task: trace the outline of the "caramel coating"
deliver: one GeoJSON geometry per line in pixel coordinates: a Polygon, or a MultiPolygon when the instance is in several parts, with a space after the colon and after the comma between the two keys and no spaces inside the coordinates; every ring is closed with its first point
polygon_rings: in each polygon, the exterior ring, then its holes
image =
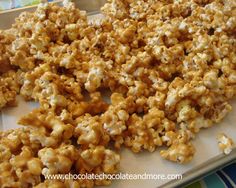
{"type": "Polygon", "coordinates": [[[227,155],[230,154],[234,146],[234,144],[233,140],[226,135],[222,133],[220,133],[217,137],[218,144],[219,148],[223,153],[227,155]]]}

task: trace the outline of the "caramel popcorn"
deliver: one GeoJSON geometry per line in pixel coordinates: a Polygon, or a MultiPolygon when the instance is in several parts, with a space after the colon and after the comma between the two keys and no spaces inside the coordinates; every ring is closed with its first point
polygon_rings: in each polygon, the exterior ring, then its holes
{"type": "MultiPolygon", "coordinates": [[[[1,152],[0,159],[0,185],[3,187],[30,187],[45,186],[49,184],[55,185],[53,180],[46,180],[42,183],[41,175],[45,176],[51,174],[51,175],[60,173],[63,174],[71,172],[73,166],[77,167],[72,171],[79,173],[116,173],[120,159],[120,156],[113,151],[107,149],[103,146],[98,146],[82,150],[78,149],[68,141],[67,142],[63,142],[55,148],[49,147],[45,147],[37,142],[30,140],[30,133],[32,128],[27,127],[9,131],[1,132],[0,148],[1,152]]],[[[89,180],[91,181],[83,180],[74,181],[70,180],[57,181],[62,187],[72,185],[76,186],[85,185],[89,187],[93,185],[100,185],[109,184],[110,181],[106,180],[89,180]]]]}
{"type": "Polygon", "coordinates": [[[41,182],[40,176],[42,167],[41,163],[37,158],[37,151],[42,147],[35,142],[31,142],[29,136],[30,128],[19,128],[21,129],[11,130],[2,133],[2,136],[0,142],[1,153],[0,158],[1,163],[0,166],[0,183],[1,187],[31,187],[41,182]]]}
{"type": "Polygon", "coordinates": [[[232,151],[234,144],[233,140],[225,135],[225,134],[222,133],[217,136],[218,144],[219,147],[222,152],[223,150],[223,153],[227,155],[230,154],[231,150],[232,151]]]}
{"type": "Polygon", "coordinates": [[[106,174],[107,173],[115,173],[117,168],[118,162],[120,161],[120,157],[115,152],[108,149],[106,149],[102,146],[95,146],[97,147],[85,150],[81,153],[81,157],[84,163],[86,163],[82,165],[85,165],[84,168],[94,168],[100,166],[106,174]]]}
{"type": "Polygon", "coordinates": [[[186,163],[192,160],[193,156],[195,152],[195,149],[193,145],[190,141],[192,139],[192,135],[191,132],[187,131],[179,131],[178,133],[168,132],[163,138],[165,142],[166,140],[168,144],[168,141],[170,146],[167,150],[161,150],[160,153],[161,156],[166,159],[180,163],[186,163]]]}
{"type": "MultiPolygon", "coordinates": [[[[21,118],[18,122],[25,127],[0,133],[0,187],[92,187],[96,185],[109,185],[111,180],[43,180],[41,175],[63,173],[117,173],[121,156],[112,150],[118,150],[123,146],[130,148],[134,153],[146,150],[153,152],[159,147],[166,147],[159,152],[162,158],[179,163],[188,163],[194,157],[195,149],[192,141],[201,129],[210,127],[223,120],[232,109],[229,101],[236,95],[236,47],[235,30],[236,26],[235,1],[199,0],[164,1],[160,0],[109,0],[101,9],[103,13],[102,20],[95,22],[89,22],[85,11],[78,10],[73,3],[66,1],[62,7],[49,3],[40,4],[35,12],[23,12],[16,20],[11,29],[0,32],[0,108],[16,105],[16,95],[20,94],[26,100],[33,100],[39,102],[39,108],[21,118]]],[[[227,155],[232,149],[233,141],[221,134],[218,138],[220,147],[227,155]]]]}
{"type": "Polygon", "coordinates": [[[44,113],[44,110],[38,109],[36,109],[29,114],[21,118],[18,123],[26,126],[30,126],[39,129],[33,129],[31,132],[33,133],[29,136],[31,140],[38,141],[41,145],[46,146],[55,146],[55,144],[59,143],[64,140],[67,140],[71,138],[73,134],[74,128],[71,124],[65,124],[65,123],[61,121],[59,117],[55,116],[55,114],[51,113],[48,114],[44,113]]]}
{"type": "Polygon", "coordinates": [[[162,150],[160,153],[161,156],[166,159],[180,163],[186,163],[192,160],[193,156],[195,152],[195,150],[192,144],[190,142],[186,144],[180,143],[171,145],[167,150],[162,150]]]}
{"type": "Polygon", "coordinates": [[[92,116],[89,114],[85,114],[85,115],[80,117],[76,119],[77,126],[75,127],[74,134],[75,137],[78,138],[77,141],[78,144],[84,146],[99,145],[99,144],[103,145],[107,145],[110,139],[109,135],[104,131],[100,118],[97,116],[92,116]]]}
{"type": "Polygon", "coordinates": [[[19,92],[20,88],[19,84],[17,80],[18,78],[18,74],[14,71],[9,70],[9,71],[5,73],[0,76],[0,108],[2,108],[5,106],[15,106],[16,104],[16,96],[19,92]]]}
{"type": "Polygon", "coordinates": [[[62,173],[60,174],[69,173],[70,171],[73,163],[78,157],[78,153],[74,147],[69,145],[61,145],[56,149],[50,148],[46,148],[46,147],[40,150],[39,149],[38,155],[40,160],[44,166],[43,170],[42,168],[42,174],[44,175],[51,174],[55,174],[62,173]],[[62,151],[59,150],[62,149],[62,151]]]}

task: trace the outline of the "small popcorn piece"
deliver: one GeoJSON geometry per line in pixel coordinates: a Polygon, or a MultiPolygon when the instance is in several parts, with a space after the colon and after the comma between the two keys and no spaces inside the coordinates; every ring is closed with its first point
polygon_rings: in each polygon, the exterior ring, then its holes
{"type": "Polygon", "coordinates": [[[103,146],[96,146],[96,147],[85,150],[81,153],[81,157],[83,161],[83,166],[85,166],[88,168],[92,169],[99,166],[102,168],[105,173],[116,173],[119,165],[120,159],[120,155],[109,149],[107,149],[103,146]]]}
{"type": "Polygon", "coordinates": [[[223,153],[227,155],[230,154],[233,148],[234,144],[233,140],[225,135],[225,134],[222,133],[217,136],[218,144],[219,147],[222,152],[223,150],[223,153]]]}
{"type": "Polygon", "coordinates": [[[165,159],[179,163],[187,163],[191,161],[194,155],[195,151],[195,149],[193,145],[189,142],[190,143],[177,143],[173,144],[166,150],[162,150],[160,153],[161,157],[165,158],[165,159]]]}

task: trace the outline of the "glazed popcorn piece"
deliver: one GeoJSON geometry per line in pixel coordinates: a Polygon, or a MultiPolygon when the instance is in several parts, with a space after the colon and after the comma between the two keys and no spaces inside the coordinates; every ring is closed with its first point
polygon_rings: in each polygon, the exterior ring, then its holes
{"type": "MultiPolygon", "coordinates": [[[[81,158],[77,161],[76,168],[80,173],[92,173],[99,174],[103,173],[112,174],[117,173],[119,169],[120,157],[120,155],[113,151],[109,149],[107,149],[103,146],[92,146],[91,148],[83,150],[81,154],[81,158]]],[[[107,179],[98,179],[100,180],[95,180],[92,185],[107,185],[111,184],[111,180],[107,179]]],[[[92,180],[85,180],[81,182],[80,183],[81,186],[86,186],[90,187],[92,182],[90,181],[92,180]]]]}
{"type": "Polygon", "coordinates": [[[218,145],[220,149],[223,153],[227,155],[230,154],[234,146],[234,144],[233,140],[225,135],[225,134],[222,133],[217,136],[218,145]]]}
{"type": "MultiPolygon", "coordinates": [[[[80,188],[80,186],[82,183],[78,181],[69,180],[65,180],[65,182],[62,182],[58,180],[46,180],[42,183],[38,184],[38,185],[34,187],[37,188],[56,188],[54,187],[59,188],[69,188],[71,187],[76,188],[80,188]]],[[[86,184],[84,183],[88,188],[93,187],[93,183],[88,183],[86,184]]]]}
{"type": "Polygon", "coordinates": [[[40,161],[37,157],[37,151],[42,147],[35,142],[31,142],[29,136],[30,128],[20,128],[13,130],[9,130],[5,132],[1,132],[0,146],[1,150],[0,159],[1,164],[0,165],[0,183],[1,187],[31,187],[41,182],[40,174],[41,174],[42,165],[40,161]]]}
{"type": "Polygon", "coordinates": [[[15,39],[14,32],[10,29],[5,31],[0,30],[0,62],[0,74],[5,73],[12,69],[12,67],[10,61],[11,54],[9,53],[9,49],[11,45],[11,44],[15,39]]]}
{"type": "MultiPolygon", "coordinates": [[[[97,146],[89,149],[85,150],[81,153],[81,157],[83,161],[82,166],[83,167],[87,170],[88,170],[88,172],[91,167],[92,169],[98,167],[102,169],[99,169],[106,173],[113,173],[117,172],[117,168],[119,164],[120,158],[120,156],[113,151],[108,149],[105,149],[104,146],[97,146]]],[[[79,165],[80,167],[80,164],[79,165]]]]}
{"type": "Polygon", "coordinates": [[[81,93],[81,89],[79,84],[72,78],[71,78],[64,76],[60,76],[60,77],[56,74],[49,72],[45,72],[39,79],[35,80],[35,87],[34,87],[32,95],[33,95],[35,100],[39,101],[40,105],[44,107],[44,108],[48,108],[55,109],[59,107],[66,107],[70,101],[83,99],[83,97],[81,93]],[[65,95],[70,92],[70,96],[65,95]],[[69,102],[68,100],[69,97],[69,102]]]}
{"type": "Polygon", "coordinates": [[[72,186],[81,187],[79,186],[92,187],[95,185],[107,185],[111,183],[110,180],[46,180],[42,183],[42,175],[46,176],[47,175],[52,174],[80,173],[115,173],[118,171],[118,167],[120,160],[120,156],[113,151],[102,146],[97,146],[82,150],[71,144],[70,141],[60,143],[56,148],[42,146],[36,140],[35,142],[30,140],[31,132],[31,128],[26,127],[14,130],[10,130],[5,132],[0,132],[0,148],[1,152],[0,159],[0,185],[3,187],[42,187],[54,186],[58,184],[62,187],[68,187],[72,186]],[[72,169],[72,165],[77,168],[72,169]]]}
{"type": "MultiPolygon", "coordinates": [[[[46,176],[51,174],[64,174],[68,173],[71,169],[72,165],[76,165],[76,169],[73,169],[73,172],[82,174],[85,173],[97,173],[95,174],[104,173],[116,173],[118,170],[118,165],[120,161],[120,156],[113,151],[107,149],[102,146],[98,146],[87,149],[81,151],[77,149],[72,145],[68,144],[61,144],[57,149],[49,148],[44,148],[40,150],[38,154],[40,159],[45,167],[42,170],[42,174],[46,176]]],[[[86,180],[80,179],[82,180],[57,180],[59,181],[51,180],[47,180],[37,186],[39,187],[48,186],[54,183],[59,185],[63,187],[66,187],[70,185],[79,186],[92,187],[95,185],[107,185],[111,183],[110,180],[86,180]]]]}
{"type": "Polygon", "coordinates": [[[57,149],[49,148],[44,148],[40,150],[39,149],[38,155],[41,162],[42,160],[42,163],[44,167],[42,170],[42,174],[44,175],[51,174],[65,174],[70,172],[72,165],[78,158],[79,154],[77,149],[74,146],[66,144],[61,144],[57,149]]]}
{"type": "Polygon", "coordinates": [[[168,141],[170,145],[170,147],[166,150],[161,150],[160,153],[161,157],[162,157],[171,161],[173,161],[179,163],[186,163],[192,160],[193,157],[195,152],[195,148],[191,142],[190,139],[192,139],[192,135],[191,132],[186,131],[182,131],[178,133],[175,134],[177,135],[171,135],[171,133],[167,134],[164,138],[164,141],[168,141]]]}
{"type": "Polygon", "coordinates": [[[10,163],[13,167],[13,169],[16,173],[17,178],[19,178],[19,181],[23,184],[35,185],[39,183],[41,178],[40,177],[41,172],[42,168],[42,164],[40,160],[34,157],[33,158],[33,154],[30,148],[26,146],[25,145],[22,149],[22,152],[18,155],[14,156],[13,155],[9,161],[10,163]]]}
{"type": "Polygon", "coordinates": [[[11,70],[6,73],[2,74],[0,77],[0,108],[2,108],[5,106],[16,106],[16,96],[19,92],[20,86],[17,80],[18,79],[18,75],[15,71],[11,71],[11,70]]]}
{"type": "Polygon", "coordinates": [[[20,119],[18,123],[23,125],[26,126],[32,127],[30,138],[31,140],[39,142],[41,145],[46,146],[54,146],[61,142],[62,141],[67,140],[71,138],[73,134],[74,128],[71,124],[66,124],[60,120],[60,118],[56,116],[52,112],[47,114],[41,109],[35,109],[35,110],[20,119]]]}
{"type": "Polygon", "coordinates": [[[84,146],[82,147],[87,147],[93,145],[107,145],[110,139],[109,135],[104,131],[100,118],[97,116],[92,116],[89,114],[85,114],[84,116],[80,116],[80,117],[76,119],[77,126],[75,128],[74,133],[74,137],[79,139],[77,139],[77,141],[78,144],[84,146]]]}
{"type": "Polygon", "coordinates": [[[160,153],[160,155],[164,158],[169,160],[172,161],[180,163],[186,163],[192,160],[193,156],[195,152],[195,150],[192,144],[190,142],[186,144],[180,143],[171,145],[167,150],[162,150],[160,153]]]}
{"type": "Polygon", "coordinates": [[[169,120],[165,118],[164,117],[164,112],[156,108],[152,108],[152,109],[148,111],[149,112],[142,117],[144,118],[140,118],[137,114],[133,114],[130,118],[128,122],[128,130],[124,133],[126,134],[125,141],[125,145],[129,147],[131,147],[132,151],[136,152],[140,152],[142,149],[146,149],[151,152],[153,152],[158,146],[162,146],[163,144],[161,136],[165,131],[174,131],[175,129],[175,124],[169,120]]]}
{"type": "Polygon", "coordinates": [[[126,121],[128,120],[129,116],[129,115],[126,111],[127,106],[127,102],[122,95],[117,93],[113,93],[111,96],[111,104],[107,110],[102,116],[104,130],[105,129],[111,136],[116,135],[121,135],[122,133],[126,128],[126,121]]]}
{"type": "Polygon", "coordinates": [[[21,73],[21,77],[22,77],[20,81],[21,81],[21,85],[22,85],[20,89],[20,95],[24,97],[25,100],[32,100],[33,98],[33,91],[35,87],[35,82],[38,77],[44,74],[44,72],[50,71],[51,69],[50,65],[48,64],[43,64],[37,67],[32,71],[24,73],[24,72],[21,73]]]}
{"type": "Polygon", "coordinates": [[[17,105],[15,99],[17,94],[19,93],[20,85],[18,82],[18,78],[19,74],[14,70],[12,65],[11,64],[11,58],[12,54],[10,53],[9,48],[11,48],[11,43],[14,42],[15,38],[13,31],[9,30],[5,31],[0,31],[0,109],[6,106],[13,106],[17,105]]]}

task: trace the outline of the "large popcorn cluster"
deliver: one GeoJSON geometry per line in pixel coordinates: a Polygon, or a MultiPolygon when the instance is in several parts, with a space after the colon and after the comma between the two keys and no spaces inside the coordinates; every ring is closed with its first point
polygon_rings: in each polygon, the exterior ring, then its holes
{"type": "Polygon", "coordinates": [[[102,9],[104,16],[100,23],[89,23],[85,12],[76,9],[73,3],[65,3],[65,7],[60,7],[54,4],[40,4],[37,10],[33,13],[25,12],[20,15],[10,30],[0,31],[0,108],[16,105],[15,97],[18,93],[27,100],[39,101],[40,107],[20,119],[19,123],[25,127],[0,133],[0,187],[35,187],[39,188],[50,187],[92,187],[96,185],[107,185],[112,183],[108,180],[46,180],[42,177],[49,174],[83,173],[117,173],[120,160],[120,156],[114,151],[123,146],[129,147],[134,152],[145,150],[152,152],[162,145],[160,155],[165,159],[180,163],[187,163],[194,157],[195,149],[191,141],[201,128],[207,128],[221,121],[232,108],[228,101],[236,95],[236,1],[232,0],[109,0],[102,9]]]}

